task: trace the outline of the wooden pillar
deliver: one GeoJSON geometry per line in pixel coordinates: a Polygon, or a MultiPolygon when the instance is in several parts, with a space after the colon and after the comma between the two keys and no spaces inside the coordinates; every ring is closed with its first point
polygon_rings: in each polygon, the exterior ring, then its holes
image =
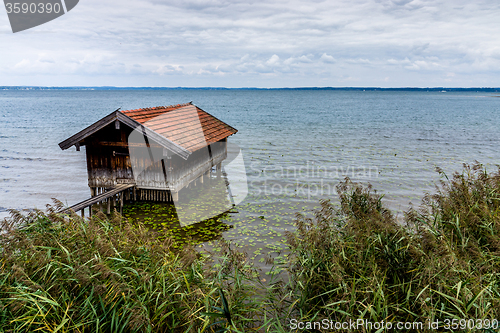
{"type": "Polygon", "coordinates": [[[136,201],[137,201],[137,191],[136,187],[133,187],[133,200],[136,201]]]}
{"type": "Polygon", "coordinates": [[[84,209],[85,208],[81,209],[81,215],[83,219],[85,217],[84,213],[84,209]]]}
{"type": "Polygon", "coordinates": [[[107,214],[110,214],[111,212],[111,198],[108,198],[107,201],[107,214]]]}
{"type": "Polygon", "coordinates": [[[123,199],[124,193],[122,193],[124,192],[120,193],[120,214],[124,213],[123,212],[123,199]]]}
{"type": "Polygon", "coordinates": [[[204,175],[203,173],[200,177],[200,183],[203,184],[204,182],[204,175]]]}
{"type": "Polygon", "coordinates": [[[172,196],[172,198],[174,201],[178,201],[178,192],[171,192],[172,196]]]}
{"type": "Polygon", "coordinates": [[[217,178],[220,178],[221,176],[221,163],[219,162],[216,166],[216,172],[217,178]]]}

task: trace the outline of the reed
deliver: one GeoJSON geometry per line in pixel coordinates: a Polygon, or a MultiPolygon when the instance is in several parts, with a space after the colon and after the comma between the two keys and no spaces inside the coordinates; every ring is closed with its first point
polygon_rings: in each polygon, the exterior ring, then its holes
{"type": "Polygon", "coordinates": [[[347,179],[338,185],[340,207],[336,207],[327,200],[321,202],[321,208],[312,220],[297,214],[297,231],[287,235],[291,253],[288,268],[290,275],[287,298],[290,305],[286,312],[276,313],[283,325],[292,318],[304,321],[327,319],[339,322],[361,319],[373,322],[428,322],[440,320],[442,330],[445,319],[452,320],[470,319],[491,320],[500,318],[500,170],[489,176],[479,163],[471,167],[466,165],[462,174],[457,173],[449,180],[441,169],[437,169],[444,178],[437,187],[435,194],[426,196],[420,209],[406,212],[404,226],[398,223],[391,212],[382,206],[382,197],[369,186],[354,183],[347,179]]]}
{"type": "Polygon", "coordinates": [[[214,332],[224,330],[244,332],[246,327],[254,325],[251,319],[259,314],[259,306],[253,301],[256,288],[248,281],[254,280],[255,270],[247,263],[243,254],[233,251],[226,243],[222,243],[222,249],[214,259],[202,256],[189,247],[179,250],[173,248],[171,239],[160,239],[140,225],[133,225],[116,213],[108,220],[100,213],[88,220],[84,220],[75,214],[65,217],[55,213],[63,206],[57,201],[55,206],[48,206],[48,213],[35,211],[25,216],[13,210],[11,221],[4,221],[2,228],[6,232],[0,236],[0,332],[11,332],[214,332]],[[225,318],[228,313],[231,319],[225,318]]]}
{"type": "MultiPolygon", "coordinates": [[[[268,260],[274,264],[269,280],[263,285],[258,272],[245,254],[226,241],[221,241],[219,250],[209,255],[202,255],[189,246],[177,249],[170,238],[162,238],[140,224],[133,224],[115,212],[111,218],[96,213],[90,220],[84,220],[75,214],[65,216],[55,213],[62,208],[60,201],[48,207],[47,212],[34,211],[27,215],[11,210],[12,219],[3,221],[0,241],[0,332],[290,332],[290,320],[319,322],[324,319],[335,322],[363,319],[372,322],[440,322],[440,331],[446,330],[446,321],[469,319],[500,320],[500,171],[490,174],[478,163],[449,178],[439,169],[442,179],[434,193],[426,196],[421,207],[406,211],[404,225],[383,205],[382,196],[370,187],[345,180],[337,186],[340,206],[324,200],[312,219],[296,214],[296,230],[287,234],[288,253],[285,261],[268,260]]],[[[362,327],[350,331],[373,331],[362,327]]],[[[431,331],[425,326],[415,331],[431,331]]]]}

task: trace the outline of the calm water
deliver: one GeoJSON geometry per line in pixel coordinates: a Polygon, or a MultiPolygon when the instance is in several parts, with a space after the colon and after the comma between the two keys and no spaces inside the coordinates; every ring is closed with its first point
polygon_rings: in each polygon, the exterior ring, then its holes
{"type": "Polygon", "coordinates": [[[74,148],[64,151],[59,150],[58,143],[118,108],[127,109],[192,102],[240,131],[229,139],[242,148],[249,185],[249,194],[229,221],[236,226],[225,234],[227,238],[246,244],[256,257],[266,248],[278,247],[284,231],[291,228],[293,216],[296,211],[307,211],[316,205],[321,198],[336,198],[334,187],[345,175],[362,182],[370,182],[384,197],[386,204],[400,213],[408,208],[409,202],[418,205],[424,192],[433,190],[433,185],[439,178],[434,169],[437,165],[450,174],[462,168],[462,164],[478,160],[493,171],[500,160],[500,99],[489,93],[450,92],[305,91],[265,90],[261,91],[243,90],[83,91],[0,91],[0,217],[7,215],[6,209],[44,208],[55,197],[70,205],[88,198],[85,151],[76,152],[74,148]]]}

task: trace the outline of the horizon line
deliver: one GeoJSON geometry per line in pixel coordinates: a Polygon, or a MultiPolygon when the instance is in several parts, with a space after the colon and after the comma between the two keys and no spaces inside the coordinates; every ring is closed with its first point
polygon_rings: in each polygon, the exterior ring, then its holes
{"type": "Polygon", "coordinates": [[[338,87],[327,86],[321,87],[212,87],[208,86],[192,87],[185,87],[181,86],[173,87],[166,87],[162,86],[158,87],[152,86],[36,86],[20,85],[14,86],[4,85],[0,85],[0,90],[24,90],[31,89],[40,90],[44,89],[49,90],[67,90],[71,89],[76,90],[86,90],[90,89],[99,90],[153,90],[171,90],[180,89],[193,90],[197,89],[204,90],[452,90],[466,90],[470,91],[475,90],[500,90],[500,87],[446,87],[442,86],[426,87],[376,87],[372,86],[364,87],[350,87],[352,86],[338,87]]]}

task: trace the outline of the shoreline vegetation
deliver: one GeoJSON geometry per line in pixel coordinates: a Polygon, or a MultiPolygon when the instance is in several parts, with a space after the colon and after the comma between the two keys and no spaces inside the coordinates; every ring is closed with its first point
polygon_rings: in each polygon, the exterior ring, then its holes
{"type": "MultiPolygon", "coordinates": [[[[363,320],[372,323],[429,323],[439,321],[439,331],[447,331],[446,320],[469,332],[481,327],[487,332],[497,332],[500,318],[500,169],[490,174],[478,162],[449,177],[438,169],[442,177],[434,194],[426,194],[420,207],[406,211],[404,226],[397,222],[392,212],[384,207],[381,196],[371,186],[354,183],[347,178],[336,187],[341,203],[337,206],[326,200],[312,219],[297,213],[296,230],[287,234],[288,253],[285,261],[269,260],[273,267],[270,281],[262,282],[258,269],[246,255],[222,239],[214,253],[199,253],[192,247],[174,248],[171,238],[160,239],[143,225],[131,223],[115,212],[110,218],[100,213],[85,221],[77,215],[63,216],[57,213],[63,204],[56,202],[44,212],[37,210],[25,215],[12,210],[10,219],[3,220],[0,240],[0,332],[289,332],[301,322],[305,326],[297,331],[328,332],[336,330],[317,325],[363,320]],[[459,320],[476,320],[472,323],[459,320]]],[[[356,332],[389,331],[387,327],[362,325],[342,330],[356,332]]],[[[422,329],[409,329],[404,331],[436,331],[424,324],[422,329]]]]}

